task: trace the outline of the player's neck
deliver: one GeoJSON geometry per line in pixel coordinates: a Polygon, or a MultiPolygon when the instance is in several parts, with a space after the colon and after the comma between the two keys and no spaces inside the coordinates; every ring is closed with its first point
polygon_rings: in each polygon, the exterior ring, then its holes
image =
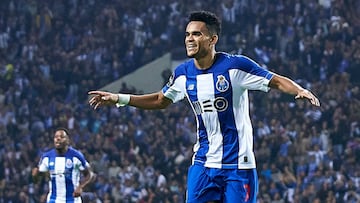
{"type": "Polygon", "coordinates": [[[60,155],[64,155],[68,150],[68,146],[65,147],[61,149],[56,149],[57,154],[60,155]]]}
{"type": "Polygon", "coordinates": [[[207,56],[200,58],[195,58],[195,64],[197,68],[201,70],[205,70],[209,68],[215,63],[216,57],[216,53],[214,50],[212,53],[207,55],[207,56]]]}

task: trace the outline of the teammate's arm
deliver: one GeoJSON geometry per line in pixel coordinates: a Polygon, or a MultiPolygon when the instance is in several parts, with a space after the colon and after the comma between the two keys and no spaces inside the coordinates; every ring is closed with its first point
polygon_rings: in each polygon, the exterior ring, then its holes
{"type": "Polygon", "coordinates": [[[81,181],[81,182],[78,187],[74,190],[73,196],[76,197],[80,197],[83,190],[84,187],[91,182],[93,182],[96,178],[96,174],[92,171],[90,167],[86,167],[82,172],[84,176],[81,181]]]}
{"type": "Polygon", "coordinates": [[[140,95],[118,94],[108,92],[104,91],[91,91],[87,94],[94,96],[89,100],[89,104],[95,109],[101,106],[108,105],[115,105],[115,104],[119,106],[128,105],[136,107],[143,109],[163,109],[170,105],[172,101],[164,96],[164,94],[160,91],[155,93],[140,95]]]}
{"type": "Polygon", "coordinates": [[[320,103],[317,97],[314,95],[308,90],[300,86],[300,85],[288,78],[277,74],[274,74],[274,75],[270,81],[269,86],[269,87],[280,90],[281,91],[288,94],[295,95],[295,99],[304,99],[302,98],[308,99],[311,103],[312,104],[316,106],[320,106],[320,103]]]}
{"type": "Polygon", "coordinates": [[[41,181],[43,177],[48,176],[49,176],[49,172],[40,172],[38,167],[34,167],[32,170],[32,179],[34,184],[35,182],[35,184],[41,181]]]}

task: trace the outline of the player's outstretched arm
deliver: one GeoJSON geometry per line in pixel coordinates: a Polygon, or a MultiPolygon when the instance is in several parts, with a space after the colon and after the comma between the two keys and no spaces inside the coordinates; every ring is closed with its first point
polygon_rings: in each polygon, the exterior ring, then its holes
{"type": "Polygon", "coordinates": [[[118,107],[128,105],[144,109],[161,109],[165,108],[173,102],[171,100],[165,97],[161,91],[154,93],[141,95],[119,94],[103,91],[91,91],[87,93],[92,96],[89,101],[89,104],[95,109],[101,106],[110,105],[117,105],[118,107]]]}
{"type": "Polygon", "coordinates": [[[320,106],[320,103],[317,97],[312,93],[308,90],[300,86],[300,85],[288,78],[277,74],[274,74],[273,78],[270,80],[269,87],[277,89],[285,93],[292,94],[290,95],[295,95],[295,99],[308,99],[311,103],[312,104],[316,106],[320,106]]]}

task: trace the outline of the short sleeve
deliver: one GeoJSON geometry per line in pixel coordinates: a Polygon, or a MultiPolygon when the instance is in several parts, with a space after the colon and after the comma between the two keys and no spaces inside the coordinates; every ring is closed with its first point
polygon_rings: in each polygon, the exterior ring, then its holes
{"type": "Polygon", "coordinates": [[[49,169],[48,165],[49,161],[49,158],[47,157],[42,157],[38,165],[39,171],[42,172],[47,172],[49,169]]]}

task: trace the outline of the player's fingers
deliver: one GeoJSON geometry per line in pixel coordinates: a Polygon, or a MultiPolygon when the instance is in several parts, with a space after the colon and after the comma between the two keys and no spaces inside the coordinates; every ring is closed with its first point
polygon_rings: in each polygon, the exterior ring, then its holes
{"type": "MultiPolygon", "coordinates": [[[[301,99],[307,96],[303,95],[305,94],[300,94],[300,93],[296,95],[295,98],[296,99],[301,99]]],[[[310,97],[306,97],[309,98],[310,100],[310,97]]]]}
{"type": "Polygon", "coordinates": [[[95,110],[103,103],[100,101],[96,103],[94,107],[95,110]]]}
{"type": "Polygon", "coordinates": [[[89,100],[89,104],[92,106],[95,104],[100,100],[98,96],[96,96],[94,97],[89,100]]]}
{"type": "Polygon", "coordinates": [[[320,106],[320,102],[315,96],[314,98],[314,105],[316,106],[320,106]]]}
{"type": "Polygon", "coordinates": [[[316,105],[316,101],[312,98],[310,100],[311,104],[316,105]]]}
{"type": "Polygon", "coordinates": [[[98,90],[94,91],[89,91],[88,94],[91,95],[102,95],[106,94],[106,93],[102,91],[96,91],[98,90]]]}
{"type": "Polygon", "coordinates": [[[93,103],[89,103],[91,107],[92,106],[94,109],[96,105],[96,102],[91,102],[93,103]]]}
{"type": "Polygon", "coordinates": [[[312,105],[319,106],[320,106],[320,103],[318,99],[314,96],[310,97],[309,99],[312,105]]]}
{"type": "Polygon", "coordinates": [[[95,96],[93,97],[89,100],[89,103],[92,103],[96,101],[97,99],[97,97],[95,96]]]}
{"type": "Polygon", "coordinates": [[[320,106],[320,103],[317,97],[316,98],[313,94],[309,92],[309,97],[308,97],[313,105],[318,106],[320,106]]]}
{"type": "Polygon", "coordinates": [[[308,92],[307,94],[299,94],[295,96],[295,99],[300,99],[305,98],[309,99],[310,103],[316,106],[320,106],[320,102],[319,101],[312,93],[308,92]]]}

